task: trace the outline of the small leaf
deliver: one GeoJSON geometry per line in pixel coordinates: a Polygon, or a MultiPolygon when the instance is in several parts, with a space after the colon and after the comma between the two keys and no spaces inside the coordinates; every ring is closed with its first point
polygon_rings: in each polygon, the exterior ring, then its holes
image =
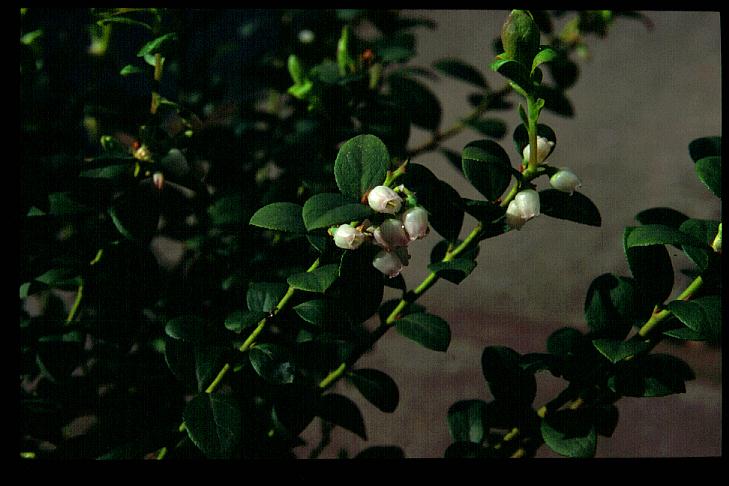
{"type": "Polygon", "coordinates": [[[564,410],[547,415],[541,422],[541,434],[547,446],[558,454],[568,457],[577,458],[590,458],[595,456],[597,437],[596,429],[588,414],[578,411],[564,410]]]}
{"type": "Polygon", "coordinates": [[[693,237],[697,240],[705,243],[703,247],[686,245],[682,247],[684,252],[698,267],[701,272],[704,272],[714,264],[719,268],[719,258],[709,246],[713,241],[718,231],[719,221],[692,219],[688,219],[680,225],[679,230],[693,237]]]}
{"type": "Polygon", "coordinates": [[[558,55],[557,51],[556,51],[550,47],[542,46],[541,49],[534,58],[533,61],[531,70],[532,74],[540,64],[550,62],[555,59],[558,55]]]}
{"type": "Polygon", "coordinates": [[[721,157],[717,156],[710,156],[698,160],[695,165],[695,169],[699,178],[714,195],[721,198],[721,157]]]}
{"type": "Polygon", "coordinates": [[[362,322],[377,312],[384,294],[384,276],[372,264],[372,259],[377,249],[374,244],[361,247],[355,251],[345,251],[342,257],[340,269],[340,276],[328,292],[335,298],[335,306],[340,321],[348,317],[355,322],[362,322]]]}
{"type": "Polygon", "coordinates": [[[150,240],[156,232],[159,221],[160,210],[159,197],[148,190],[138,188],[126,192],[116,199],[108,210],[114,224],[119,232],[128,239],[145,242],[150,240]]]}
{"type": "Polygon", "coordinates": [[[450,344],[451,334],[450,329],[447,322],[438,316],[432,314],[421,312],[423,313],[408,314],[395,321],[396,329],[400,334],[420,344],[429,349],[445,352],[450,344]]]}
{"type": "Polygon", "coordinates": [[[302,208],[300,205],[288,202],[276,202],[265,206],[257,210],[250,219],[249,224],[260,227],[278,231],[298,233],[306,233],[307,229],[302,218],[302,208]]]}
{"type": "Polygon", "coordinates": [[[82,280],[77,270],[70,268],[63,267],[61,268],[51,269],[39,276],[35,277],[35,282],[42,284],[42,286],[64,289],[76,289],[82,284],[82,280]]]}
{"type": "Polygon", "coordinates": [[[567,220],[582,224],[593,226],[601,227],[601,216],[598,209],[590,199],[579,192],[575,192],[571,195],[554,189],[547,189],[539,192],[541,211],[542,214],[555,218],[567,220]]]}
{"type": "Polygon", "coordinates": [[[295,378],[295,366],[290,357],[284,348],[274,344],[264,343],[251,348],[249,354],[249,359],[253,367],[258,374],[268,382],[276,384],[285,384],[292,383],[295,378]]]}
{"type": "Polygon", "coordinates": [[[183,315],[168,321],[165,327],[166,334],[172,338],[190,342],[195,342],[204,338],[206,334],[206,330],[205,321],[200,317],[192,315],[183,315]]]}
{"type": "Polygon", "coordinates": [[[440,277],[459,285],[473,270],[477,264],[474,260],[463,258],[456,258],[447,262],[436,262],[428,265],[428,269],[440,277]]]}
{"type": "Polygon", "coordinates": [[[608,387],[621,395],[637,397],[659,397],[686,392],[685,381],[694,379],[695,375],[689,366],[679,358],[665,354],[650,354],[633,360],[622,362],[617,374],[608,379],[608,387]]]}
{"type": "Polygon", "coordinates": [[[507,131],[507,125],[501,120],[496,119],[482,118],[483,119],[470,120],[466,120],[466,125],[484,135],[490,137],[498,139],[503,138],[507,131]]]}
{"type": "Polygon", "coordinates": [[[616,339],[603,338],[594,340],[592,342],[595,348],[612,363],[616,363],[630,356],[633,356],[647,349],[651,346],[649,341],[641,339],[631,339],[627,341],[616,340],[616,339]]]}
{"type": "Polygon", "coordinates": [[[485,438],[489,430],[486,418],[487,402],[475,400],[464,400],[456,402],[449,408],[447,417],[450,435],[455,442],[467,441],[472,443],[481,444],[485,438]]]}
{"type": "Polygon", "coordinates": [[[655,208],[647,209],[640,212],[634,218],[643,225],[657,224],[661,224],[678,229],[689,217],[673,209],[665,207],[657,207],[655,208]]]}
{"type": "Polygon", "coordinates": [[[195,343],[193,346],[193,354],[195,365],[195,376],[197,380],[198,387],[198,391],[201,392],[207,388],[217,375],[223,365],[225,354],[227,347],[218,345],[214,345],[195,343]]]}
{"type": "Polygon", "coordinates": [[[334,393],[329,393],[320,398],[317,408],[316,415],[327,421],[344,428],[356,434],[366,441],[367,439],[364,421],[361,412],[355,403],[345,396],[334,393]]]}
{"type": "Polygon", "coordinates": [[[120,75],[125,76],[144,73],[144,70],[136,66],[132,65],[125,65],[120,71],[120,75]]]}
{"type": "Polygon", "coordinates": [[[359,135],[343,143],[335,159],[334,172],[337,186],[343,195],[358,201],[363,195],[374,187],[380,185],[384,182],[388,168],[389,156],[386,146],[380,139],[372,135],[359,135]]]}
{"type": "Polygon", "coordinates": [[[227,395],[200,393],[187,403],[183,413],[183,417],[188,435],[194,444],[209,458],[223,459],[231,457],[240,439],[242,422],[239,407],[233,398],[227,395]]]}
{"type": "Polygon", "coordinates": [[[688,234],[674,228],[660,224],[651,224],[642,226],[625,228],[631,230],[625,239],[624,244],[625,248],[631,248],[637,246],[643,246],[669,244],[678,247],[685,245],[702,247],[705,244],[688,234]]]}
{"type": "Polygon", "coordinates": [[[404,459],[405,457],[404,451],[400,448],[396,446],[373,446],[363,450],[353,458],[356,459],[404,459]]]}
{"type": "Polygon", "coordinates": [[[705,137],[693,140],[689,145],[689,152],[691,159],[695,162],[707,157],[716,156],[721,156],[721,136],[712,136],[710,137],[705,137]]]}
{"type": "Polygon", "coordinates": [[[440,148],[439,152],[445,156],[448,161],[457,171],[462,172],[461,154],[455,151],[445,148],[440,148]]]}
{"type": "Polygon", "coordinates": [[[374,369],[359,369],[353,371],[347,375],[347,379],[354,385],[367,400],[383,412],[390,413],[395,411],[399,402],[399,391],[397,385],[391,377],[384,372],[374,369]]]}
{"type": "Polygon", "coordinates": [[[462,153],[462,161],[463,173],[475,188],[488,199],[492,201],[498,199],[508,186],[511,179],[511,166],[508,155],[498,143],[490,140],[481,140],[467,144],[462,153]]]}
{"type": "Polygon", "coordinates": [[[464,215],[462,199],[456,190],[448,184],[440,180],[428,169],[422,165],[413,163],[408,165],[408,169],[402,180],[403,184],[416,194],[419,204],[429,212],[429,222],[432,228],[449,241],[455,241],[458,237],[463,224],[464,215]]]}
{"type": "Polygon", "coordinates": [[[239,192],[238,194],[231,194],[223,196],[213,202],[207,209],[209,215],[213,226],[231,226],[238,227],[244,223],[243,216],[243,205],[242,196],[239,192]]]}
{"type": "Polygon", "coordinates": [[[442,110],[438,99],[427,86],[422,83],[411,78],[400,76],[390,76],[389,81],[392,101],[406,109],[410,117],[412,123],[427,130],[436,130],[440,124],[442,114],[442,110]]]}
{"type": "Polygon", "coordinates": [[[662,304],[672,291],[674,283],[674,274],[671,259],[667,249],[664,245],[639,246],[628,248],[627,242],[634,228],[629,227],[624,230],[624,250],[632,274],[650,302],[654,304],[662,304]]]}
{"type": "Polygon", "coordinates": [[[528,93],[532,90],[532,86],[527,69],[523,64],[513,60],[498,60],[490,64],[491,69],[499,73],[512,81],[518,86],[528,93]]]}
{"type": "Polygon", "coordinates": [[[287,285],[281,283],[259,282],[257,283],[251,283],[246,295],[246,299],[248,307],[251,311],[259,311],[268,313],[272,310],[285,294],[287,290],[287,285]]]}
{"type": "Polygon", "coordinates": [[[154,39],[143,46],[137,53],[137,57],[143,57],[160,53],[164,55],[168,52],[171,46],[177,39],[177,35],[174,33],[169,33],[154,39]]]}
{"type": "Polygon", "coordinates": [[[687,327],[699,334],[705,339],[714,342],[719,342],[721,338],[722,315],[721,310],[721,298],[717,295],[701,297],[690,301],[683,301],[675,300],[669,303],[666,307],[670,311],[687,327]]]}
{"type": "Polygon", "coordinates": [[[611,274],[604,274],[593,280],[587,292],[584,308],[586,321],[591,330],[601,337],[608,337],[616,339],[624,339],[630,330],[632,326],[642,324],[650,317],[653,305],[645,301],[639,289],[635,280],[624,277],[617,277],[611,274]]]}
{"type": "Polygon", "coordinates": [[[262,311],[248,310],[236,310],[229,314],[224,321],[225,328],[234,332],[241,332],[254,326],[260,322],[263,318],[267,316],[267,313],[262,311]]]}
{"type": "Polygon", "coordinates": [[[311,324],[318,325],[322,325],[329,321],[333,316],[326,300],[320,299],[315,299],[313,300],[306,301],[293,307],[293,310],[305,321],[311,324]]]}
{"type": "Polygon", "coordinates": [[[433,63],[434,68],[443,73],[471,84],[480,88],[488,88],[487,82],[479,70],[472,66],[458,59],[452,58],[444,58],[433,63]]]}
{"type": "Polygon", "coordinates": [[[582,338],[582,333],[576,329],[568,327],[565,327],[553,332],[547,339],[547,348],[548,352],[557,356],[567,356],[573,352],[579,342],[582,338]]]}
{"type": "Polygon", "coordinates": [[[534,375],[523,370],[520,366],[520,355],[511,348],[500,346],[488,346],[483,351],[481,360],[483,373],[492,394],[496,400],[516,405],[531,405],[536,395],[536,381],[534,375]]]}
{"type": "Polygon", "coordinates": [[[49,209],[47,214],[55,216],[70,216],[78,214],[87,213],[91,212],[92,209],[74,200],[71,196],[69,192],[55,192],[48,195],[49,203],[49,209]]]}
{"type": "Polygon", "coordinates": [[[567,99],[562,90],[542,84],[537,89],[537,97],[544,99],[544,108],[545,108],[559,115],[567,117],[574,117],[574,109],[571,102],[567,99]]]}
{"type": "Polygon", "coordinates": [[[347,197],[336,193],[321,193],[313,196],[306,201],[303,208],[303,219],[306,229],[310,231],[321,228],[326,228],[330,226],[362,220],[374,213],[371,208],[367,205],[354,201],[347,197]]]}
{"type": "Polygon", "coordinates": [[[310,272],[305,272],[294,274],[288,277],[287,281],[290,287],[297,289],[311,292],[322,293],[329,288],[339,275],[339,266],[335,264],[330,264],[319,267],[310,272]]]}

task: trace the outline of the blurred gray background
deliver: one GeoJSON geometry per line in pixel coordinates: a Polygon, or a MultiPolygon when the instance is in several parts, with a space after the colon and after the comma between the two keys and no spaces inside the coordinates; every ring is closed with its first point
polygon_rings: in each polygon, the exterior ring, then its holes
{"type": "MultiPolygon", "coordinates": [[[[539,121],[554,128],[559,143],[550,158],[551,165],[570,167],[583,180],[582,192],[594,201],[602,214],[602,227],[595,228],[541,216],[527,223],[522,230],[482,242],[477,268],[459,287],[442,280],[420,300],[429,310],[447,319],[452,329],[452,342],[447,354],[427,350],[393,332],[388,333],[357,366],[382,369],[392,376],[400,387],[400,405],[393,414],[384,414],[365,401],[351,385],[339,383],[336,390],[356,400],[363,410],[369,441],[365,442],[349,432],[335,429],[332,443],[320,457],[335,457],[341,447],[353,455],[371,445],[401,445],[408,457],[440,457],[451,442],[446,423],[447,409],[454,401],[473,398],[490,399],[480,368],[481,351],[488,345],[508,345],[521,353],[545,351],[545,340],[553,330],[567,325],[586,330],[582,314],[585,292],[593,279],[604,272],[630,275],[622,250],[623,227],[636,224],[635,213],[656,206],[669,206],[695,218],[720,219],[720,203],[696,178],[687,146],[694,138],[721,134],[721,66],[720,17],[718,12],[682,12],[644,11],[654,24],[653,31],[634,19],[618,18],[605,39],[587,37],[592,59],[580,62],[580,78],[567,94],[575,109],[575,118],[564,118],[544,110],[539,121]]],[[[597,457],[717,456],[721,454],[721,350],[700,345],[680,346],[665,344],[656,349],[682,357],[696,370],[697,379],[687,384],[687,393],[663,398],[623,399],[618,404],[622,418],[612,438],[598,438],[597,457]]],[[[407,13],[436,21],[438,29],[418,28],[418,56],[413,63],[428,67],[442,57],[457,57],[479,67],[494,89],[504,85],[501,77],[487,68],[494,55],[490,43],[499,33],[508,11],[446,10],[416,10],[407,13]]],[[[437,82],[427,82],[442,102],[443,116],[441,127],[447,128],[471,110],[465,98],[474,90],[456,79],[443,77],[437,82]]],[[[431,153],[415,158],[457,189],[465,197],[477,197],[477,193],[439,153],[431,153]]],[[[413,261],[403,274],[410,287],[425,277],[430,249],[439,239],[436,235],[412,245],[413,261]]],[[[545,373],[538,375],[539,391],[535,404],[542,405],[563,388],[564,382],[545,373]]],[[[501,143],[516,161],[510,135],[519,122],[516,110],[492,113],[507,122],[510,131],[501,143]]],[[[465,144],[482,137],[469,129],[443,144],[459,153],[465,144]]],[[[678,292],[689,280],[679,272],[690,263],[679,253],[674,260],[678,292]]],[[[300,448],[299,455],[305,457],[320,433],[317,421],[304,432],[309,445],[300,448]]],[[[427,132],[414,132],[411,147],[428,140],[427,132]]],[[[557,30],[573,15],[569,14],[556,21],[557,30]]],[[[464,235],[475,222],[466,216],[464,235]]],[[[538,456],[555,457],[543,446],[538,456]]]]}

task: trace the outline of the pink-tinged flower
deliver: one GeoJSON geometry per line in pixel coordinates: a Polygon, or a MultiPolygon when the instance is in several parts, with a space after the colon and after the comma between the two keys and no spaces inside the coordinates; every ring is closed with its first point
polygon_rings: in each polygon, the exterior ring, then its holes
{"type": "Polygon", "coordinates": [[[375,268],[392,279],[401,273],[404,264],[395,252],[389,252],[382,250],[374,258],[372,263],[375,268]]]}
{"type": "Polygon", "coordinates": [[[373,235],[376,243],[387,251],[391,251],[398,247],[404,247],[410,242],[410,238],[406,232],[402,222],[398,219],[392,218],[388,218],[378,227],[374,230],[373,235]]]}
{"type": "Polygon", "coordinates": [[[162,190],[165,180],[164,176],[162,172],[155,172],[152,178],[154,186],[159,190],[162,190]]]}
{"type": "MultiPolygon", "coordinates": [[[[551,141],[544,137],[538,136],[537,139],[537,164],[541,164],[548,157],[552,150],[555,144],[553,141],[551,141]]],[[[523,150],[523,156],[525,161],[529,162],[530,158],[530,144],[527,144],[523,150]]]]}
{"type": "Polygon", "coordinates": [[[364,242],[365,238],[364,234],[349,224],[341,224],[334,233],[334,241],[336,246],[340,248],[353,250],[357,248],[364,242]]]}
{"type": "Polygon", "coordinates": [[[368,203],[371,208],[379,213],[394,214],[399,212],[402,204],[402,200],[391,188],[384,186],[377,186],[368,193],[368,203]]]}
{"type": "Polygon", "coordinates": [[[510,202],[506,212],[506,221],[508,225],[515,229],[520,229],[527,221],[540,214],[540,203],[538,194],[535,190],[530,189],[519,192],[511,202],[510,202]]]}
{"type": "Polygon", "coordinates": [[[420,206],[416,206],[405,211],[402,216],[402,219],[404,227],[411,240],[419,239],[425,237],[428,233],[429,228],[428,225],[428,214],[426,210],[420,206]]]}
{"type": "Polygon", "coordinates": [[[571,194],[582,185],[580,180],[573,172],[566,168],[560,168],[550,179],[550,184],[554,189],[571,194]]]}

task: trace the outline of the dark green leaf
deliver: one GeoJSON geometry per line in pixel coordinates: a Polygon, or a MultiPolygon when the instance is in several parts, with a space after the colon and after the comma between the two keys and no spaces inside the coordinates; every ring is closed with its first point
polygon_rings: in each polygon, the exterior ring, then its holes
{"type": "Polygon", "coordinates": [[[264,343],[251,348],[249,354],[249,359],[253,367],[258,374],[267,381],[276,384],[284,384],[293,383],[295,376],[295,366],[285,348],[274,344],[264,343]]]}
{"type": "Polygon", "coordinates": [[[135,26],[139,26],[151,31],[152,27],[146,23],[132,19],[124,17],[116,16],[101,19],[96,23],[101,26],[113,23],[129,25],[135,26]]]}
{"type": "MultiPolygon", "coordinates": [[[[523,153],[524,149],[529,143],[529,136],[525,124],[520,124],[515,129],[512,138],[515,147],[520,160],[523,158],[523,153]]],[[[547,125],[543,124],[537,124],[537,135],[547,139],[555,144],[552,148],[550,153],[555,150],[557,142],[557,138],[553,129],[547,125]]]]}
{"type": "Polygon", "coordinates": [[[604,274],[594,279],[588,290],[584,307],[586,323],[600,337],[608,337],[616,339],[624,339],[630,330],[632,326],[641,324],[649,318],[652,312],[653,305],[645,300],[641,293],[635,280],[624,277],[617,277],[611,274],[604,274]]]}
{"type": "Polygon", "coordinates": [[[615,340],[617,339],[602,338],[604,339],[596,339],[592,341],[595,348],[612,363],[616,363],[630,356],[633,356],[647,349],[651,346],[649,341],[642,339],[631,339],[627,341],[615,340]]]}
{"type": "Polygon", "coordinates": [[[441,318],[435,315],[426,313],[407,314],[396,321],[396,330],[402,335],[416,342],[429,349],[445,352],[450,344],[451,334],[450,329],[447,322],[441,318]]]}
{"type": "Polygon", "coordinates": [[[347,376],[348,380],[354,385],[367,400],[383,412],[390,413],[395,411],[399,402],[399,391],[397,385],[391,377],[384,372],[374,369],[360,369],[350,372],[347,376]]]}
{"type": "Polygon", "coordinates": [[[69,192],[55,192],[48,195],[49,203],[49,209],[47,214],[55,216],[70,216],[90,212],[92,209],[72,199],[69,192]]]}
{"type": "Polygon", "coordinates": [[[360,221],[373,214],[372,209],[367,205],[352,200],[348,197],[341,194],[333,193],[321,193],[313,196],[306,201],[303,208],[303,219],[306,229],[310,231],[315,229],[322,228],[354,221],[360,221]]]}
{"type": "Polygon", "coordinates": [[[404,451],[400,448],[396,446],[372,446],[362,451],[353,458],[356,459],[401,459],[405,458],[404,451]]]}
{"type": "Polygon", "coordinates": [[[327,235],[312,234],[308,234],[307,239],[312,246],[320,253],[324,253],[327,249],[331,240],[331,238],[327,235]]]}
{"type": "Polygon", "coordinates": [[[390,76],[389,82],[392,101],[406,109],[413,124],[418,126],[427,130],[436,130],[440,124],[442,114],[442,110],[438,98],[434,95],[430,89],[420,82],[408,77],[396,76],[390,76]]]}
{"type": "Polygon", "coordinates": [[[361,412],[355,403],[345,396],[333,393],[329,393],[321,397],[317,408],[316,415],[327,421],[344,428],[356,434],[366,441],[367,439],[364,421],[361,412]]]}
{"type": "Polygon", "coordinates": [[[642,288],[648,300],[654,304],[662,304],[672,291],[674,283],[674,274],[671,259],[667,249],[664,245],[639,246],[628,248],[627,243],[634,228],[629,227],[624,230],[624,251],[631,271],[637,282],[642,288]]]}
{"type": "Polygon", "coordinates": [[[450,435],[455,442],[466,441],[478,444],[482,443],[488,432],[488,427],[486,417],[486,404],[483,400],[464,400],[456,402],[449,408],[447,417],[450,435]]]}
{"type": "Polygon", "coordinates": [[[558,55],[557,51],[556,51],[550,47],[542,46],[540,50],[534,58],[533,61],[531,71],[534,72],[537,67],[541,64],[553,61],[558,55]]]}
{"type": "Polygon", "coordinates": [[[500,235],[508,231],[508,226],[505,222],[504,217],[506,209],[497,204],[486,201],[480,201],[463,198],[464,208],[466,212],[475,218],[484,225],[481,235],[479,237],[481,240],[500,235]]]}
{"type": "Polygon", "coordinates": [[[133,65],[125,65],[120,71],[120,75],[125,76],[144,73],[143,69],[133,65]]]}
{"type": "Polygon", "coordinates": [[[678,319],[690,329],[700,334],[705,339],[714,342],[719,342],[721,337],[722,316],[721,311],[721,298],[717,295],[701,297],[690,301],[684,301],[674,300],[667,305],[667,309],[671,311],[678,319]]]}
{"type": "Polygon", "coordinates": [[[204,338],[206,334],[206,330],[205,321],[200,317],[192,315],[183,315],[168,321],[165,327],[166,334],[172,338],[190,342],[195,342],[204,338]]]}
{"type": "Polygon", "coordinates": [[[436,273],[438,276],[456,284],[458,284],[470,274],[476,266],[477,262],[473,260],[464,258],[456,258],[447,262],[442,261],[429,264],[428,269],[432,272],[436,273]]]}
{"type": "Polygon", "coordinates": [[[226,317],[224,324],[225,328],[234,332],[241,332],[254,326],[262,320],[267,314],[267,312],[255,310],[235,310],[226,317]]]}
{"type": "Polygon", "coordinates": [[[483,351],[481,360],[483,373],[492,394],[496,400],[516,405],[531,405],[536,395],[536,381],[534,375],[523,370],[520,365],[520,354],[508,347],[498,346],[488,346],[483,351]]]}
{"type": "Polygon", "coordinates": [[[69,290],[78,288],[83,283],[78,271],[72,268],[63,267],[49,270],[34,279],[37,282],[44,286],[69,290]]]}
{"type": "Polygon", "coordinates": [[[696,341],[704,341],[706,338],[700,333],[689,328],[685,327],[682,324],[681,327],[664,331],[663,334],[674,339],[696,341]]]}
{"type": "Polygon", "coordinates": [[[288,277],[287,281],[290,287],[297,289],[311,292],[322,293],[326,291],[336,279],[339,275],[339,266],[335,264],[331,264],[322,266],[311,271],[294,274],[288,277]]]}
{"type": "Polygon", "coordinates": [[[574,117],[574,109],[571,103],[564,94],[564,91],[542,84],[537,89],[538,97],[544,99],[544,108],[545,108],[559,115],[567,117],[574,117]]]}
{"type": "Polygon", "coordinates": [[[686,221],[689,217],[673,209],[665,207],[656,207],[639,212],[635,217],[642,225],[659,224],[665,225],[674,228],[678,229],[684,221],[686,221]]]}
{"type": "Polygon", "coordinates": [[[421,164],[408,164],[408,169],[402,181],[409,189],[415,193],[419,204],[423,206],[429,213],[429,222],[432,228],[449,241],[454,241],[458,238],[464,219],[463,203],[458,192],[445,182],[441,181],[428,169],[421,164]]]}
{"type": "Polygon", "coordinates": [[[693,140],[689,145],[689,152],[691,159],[695,162],[707,157],[714,156],[721,156],[721,136],[712,136],[710,137],[705,137],[693,140]]]}
{"type": "Polygon", "coordinates": [[[374,187],[380,185],[384,182],[388,168],[389,154],[385,145],[380,139],[372,135],[359,135],[343,143],[335,160],[334,172],[337,185],[342,194],[357,201],[366,193],[374,187]]]}
{"type": "Polygon", "coordinates": [[[571,195],[554,189],[547,189],[539,192],[540,200],[540,210],[542,214],[555,218],[567,220],[591,226],[601,226],[601,216],[598,209],[590,199],[579,192],[575,192],[571,195]]]}
{"type": "Polygon", "coordinates": [[[270,312],[281,299],[287,291],[287,285],[280,283],[259,282],[257,283],[251,283],[246,295],[246,299],[248,307],[251,311],[255,311],[270,312]]]}
{"type": "Polygon", "coordinates": [[[400,290],[405,291],[407,290],[407,286],[403,276],[400,274],[395,277],[385,279],[384,282],[385,286],[396,289],[400,290]]]}
{"type": "Polygon", "coordinates": [[[599,405],[593,408],[593,412],[595,417],[595,422],[596,432],[600,435],[607,437],[611,437],[618,423],[619,417],[619,413],[618,409],[615,405],[611,404],[609,405],[599,405]]]}
{"type": "Polygon", "coordinates": [[[483,119],[470,120],[466,120],[466,125],[484,135],[490,137],[500,139],[507,133],[507,125],[501,120],[497,119],[481,118],[483,119]]]}
{"type": "Polygon", "coordinates": [[[302,208],[300,205],[288,202],[276,202],[263,207],[257,210],[251,218],[249,224],[260,227],[278,231],[298,233],[305,233],[307,229],[302,218],[302,208]]]}
{"type": "Polygon", "coordinates": [[[521,356],[519,362],[520,367],[525,371],[531,374],[541,371],[549,371],[554,375],[559,377],[562,373],[562,364],[563,360],[554,355],[545,353],[528,353],[521,356]]]}
{"type": "Polygon", "coordinates": [[[142,187],[126,192],[116,199],[109,209],[109,213],[115,226],[122,235],[131,240],[149,241],[156,232],[160,214],[158,194],[154,194],[151,189],[142,187]]]}
{"type": "Polygon", "coordinates": [[[208,207],[207,211],[211,219],[212,226],[238,226],[244,224],[243,215],[243,203],[241,194],[231,194],[219,198],[208,207]]]}
{"type": "Polygon", "coordinates": [[[456,442],[450,445],[445,451],[444,456],[447,459],[452,459],[469,458],[471,459],[488,457],[487,450],[480,445],[475,443],[462,441],[463,442],[456,442]]]}
{"type": "Polygon", "coordinates": [[[196,377],[195,368],[195,357],[192,344],[181,340],[166,337],[164,341],[165,345],[165,362],[176,378],[182,383],[191,387],[195,382],[196,377]]]}
{"type": "Polygon", "coordinates": [[[154,39],[143,46],[137,53],[137,57],[143,57],[159,53],[165,55],[177,39],[177,35],[174,33],[169,33],[154,39]]]}
{"type": "Polygon", "coordinates": [[[355,322],[362,322],[372,316],[380,306],[384,292],[384,276],[372,264],[372,260],[377,249],[374,245],[362,246],[356,251],[345,251],[340,268],[340,276],[328,292],[335,296],[337,309],[341,320],[347,316],[355,322]]]}
{"type": "Polygon", "coordinates": [[[239,406],[233,398],[227,395],[200,393],[187,403],[183,415],[187,433],[194,444],[209,458],[223,459],[230,458],[236,448],[241,436],[241,418],[239,406]]]}
{"type": "Polygon", "coordinates": [[[557,88],[563,90],[571,88],[575,83],[579,75],[579,66],[564,55],[560,55],[551,62],[548,67],[557,88]]]}
{"type": "Polygon", "coordinates": [[[650,354],[636,359],[621,363],[622,365],[618,370],[616,375],[609,378],[608,385],[615,392],[625,396],[644,397],[659,397],[677,393],[686,393],[685,381],[694,379],[695,375],[689,366],[683,361],[673,356],[665,354],[650,354]]]}
{"type": "Polygon", "coordinates": [[[445,148],[439,148],[439,152],[443,154],[451,165],[460,172],[462,172],[461,156],[458,152],[445,148]]]}
{"type": "Polygon", "coordinates": [[[576,347],[582,337],[582,333],[576,329],[568,327],[564,327],[552,333],[547,340],[547,349],[549,353],[559,356],[568,356],[576,347]]]}
{"type": "Polygon", "coordinates": [[[712,263],[716,263],[718,268],[718,258],[710,246],[717,234],[719,221],[693,219],[688,219],[680,225],[679,230],[684,233],[688,234],[700,241],[707,244],[702,247],[686,245],[682,247],[685,254],[698,266],[700,271],[704,272],[710,267],[712,263]]]}
{"type": "MultiPolygon", "coordinates": [[[[382,304],[378,310],[378,315],[382,323],[386,322],[387,318],[400,302],[400,299],[393,299],[389,300],[382,304]]],[[[413,302],[400,312],[400,316],[411,314],[415,314],[425,312],[425,307],[417,303],[413,302]]]]}
{"type": "Polygon", "coordinates": [[[575,458],[589,458],[594,457],[596,449],[597,435],[595,426],[589,415],[583,411],[576,411],[566,410],[547,415],[541,422],[541,434],[547,446],[560,455],[575,458]]]}
{"type": "Polygon", "coordinates": [[[532,84],[529,77],[529,73],[524,65],[514,60],[497,60],[490,65],[491,69],[499,73],[513,82],[527,92],[530,92],[532,88],[532,84]]]}
{"type": "Polygon", "coordinates": [[[645,246],[669,244],[678,247],[685,245],[703,247],[704,243],[690,235],[674,228],[660,224],[652,224],[636,227],[629,227],[625,230],[631,229],[624,241],[624,248],[631,248],[637,246],[645,246]]]}
{"type": "Polygon", "coordinates": [[[482,140],[468,143],[462,152],[462,164],[464,175],[478,191],[491,201],[498,199],[508,186],[511,179],[511,166],[508,155],[498,143],[490,140],[482,140]]]}
{"type": "Polygon", "coordinates": [[[721,157],[717,156],[712,156],[703,158],[697,161],[695,165],[695,169],[699,178],[714,195],[721,198],[721,157]]]}
{"type": "Polygon", "coordinates": [[[444,58],[432,64],[434,68],[443,73],[471,84],[480,88],[488,88],[487,82],[479,70],[472,66],[458,59],[452,58],[444,58]]]}
{"type": "Polygon", "coordinates": [[[304,302],[293,307],[293,310],[306,322],[316,325],[321,325],[326,323],[333,317],[327,301],[320,299],[315,299],[304,302]]]}
{"type": "Polygon", "coordinates": [[[193,353],[195,365],[195,375],[198,385],[198,391],[201,392],[207,388],[217,375],[223,366],[226,347],[214,345],[195,343],[193,346],[193,353]]]}

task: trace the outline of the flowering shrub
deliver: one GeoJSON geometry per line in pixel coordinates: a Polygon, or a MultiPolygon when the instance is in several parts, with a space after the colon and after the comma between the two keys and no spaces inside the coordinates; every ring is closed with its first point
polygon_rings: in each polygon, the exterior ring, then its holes
{"type": "MultiPolygon", "coordinates": [[[[569,117],[572,107],[565,93],[577,80],[576,54],[585,50],[585,33],[604,35],[617,16],[644,18],[633,12],[580,12],[544,46],[540,30],[551,33],[551,13],[515,10],[506,18],[490,68],[506,80],[502,90],[490,89],[480,69],[450,57],[434,64],[435,71],[477,87],[473,112],[451,130],[440,130],[440,102],[418,78],[434,73],[407,65],[414,54],[414,27],[433,25],[389,11],[237,11],[240,72],[225,78],[219,65],[232,62],[227,38],[213,53],[199,31],[214,38],[215,13],[200,11],[123,8],[74,11],[76,24],[91,25],[90,57],[112,86],[81,93],[65,85],[43,39],[59,26],[32,9],[22,12],[21,92],[23,141],[47,137],[49,144],[24,144],[23,162],[54,176],[24,188],[22,199],[24,247],[20,294],[25,304],[21,318],[22,456],[65,458],[294,458],[302,432],[317,418],[367,439],[365,422],[355,401],[331,389],[344,379],[384,414],[395,411],[399,402],[398,386],[386,371],[360,367],[358,361],[391,329],[432,351],[446,352],[452,339],[448,321],[426,309],[423,295],[441,279],[458,285],[476,269],[481,243],[519,228],[538,215],[599,227],[602,217],[573,170],[548,163],[558,144],[555,130],[539,121],[543,109],[569,117]],[[451,159],[480,197],[466,198],[415,158],[467,127],[486,137],[469,143],[451,159]],[[433,243],[426,277],[414,287],[405,281],[412,246],[433,243]],[[508,132],[505,123],[484,114],[515,107],[522,121],[512,132],[512,154],[496,141],[508,132]],[[153,247],[160,237],[184,242],[180,264],[166,264],[153,247]],[[430,141],[414,149],[407,146],[412,126],[430,131],[430,141]],[[42,114],[59,99],[72,108],[52,121],[42,114]],[[237,108],[226,103],[228,92],[244,93],[237,108]],[[477,222],[461,240],[466,213],[477,222]],[[385,287],[399,291],[399,298],[384,301],[385,287]],[[63,151],[69,132],[82,141],[63,151]],[[71,298],[66,312],[57,292],[71,298]],[[552,188],[537,190],[540,178],[552,188]]],[[[625,396],[650,397],[682,392],[694,373],[679,358],[651,352],[662,339],[720,340],[721,221],[697,220],[665,207],[639,213],[640,225],[624,230],[624,249],[632,277],[601,274],[586,291],[585,318],[589,332],[564,327],[550,336],[546,353],[521,353],[494,343],[483,350],[481,368],[494,401],[459,400],[445,416],[453,441],[445,457],[531,457],[542,444],[567,457],[594,456],[597,435],[610,436],[617,422],[616,401],[625,396]],[[682,251],[697,265],[692,283],[675,298],[669,247],[682,251]],[[534,407],[539,370],[567,381],[566,389],[543,407],[534,407]]],[[[688,147],[700,181],[721,198],[721,137],[693,140],[688,147]]],[[[402,457],[396,445],[368,447],[358,457],[402,457]]]]}

